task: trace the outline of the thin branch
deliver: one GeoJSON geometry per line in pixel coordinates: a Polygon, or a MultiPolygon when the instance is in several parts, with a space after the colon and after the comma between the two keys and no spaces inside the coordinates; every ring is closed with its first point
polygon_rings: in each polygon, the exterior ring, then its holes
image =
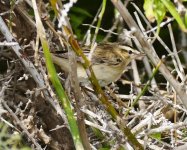
{"type": "MultiPolygon", "coordinates": [[[[120,0],[111,0],[114,5],[118,11],[119,11],[123,18],[124,19],[131,30],[136,30],[136,32],[134,34],[140,43],[145,53],[149,58],[154,65],[155,67],[160,61],[160,60],[153,47],[145,38],[143,34],[140,30],[138,26],[128,11],[127,8],[125,8],[120,0]]],[[[185,90],[183,86],[176,80],[174,78],[166,66],[162,63],[159,69],[159,70],[162,74],[175,90],[181,100],[186,108],[187,108],[187,103],[186,99],[187,95],[185,90]]]]}

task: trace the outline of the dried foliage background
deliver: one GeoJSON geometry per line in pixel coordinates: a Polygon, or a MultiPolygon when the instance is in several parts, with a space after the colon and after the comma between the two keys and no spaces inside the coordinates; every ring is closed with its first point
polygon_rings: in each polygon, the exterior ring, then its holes
{"type": "MultiPolygon", "coordinates": [[[[30,149],[52,149],[59,150],[64,149],[71,150],[75,148],[65,113],[59,102],[54,89],[49,80],[43,56],[41,44],[39,42],[39,55],[35,55],[35,47],[38,40],[32,6],[30,1],[2,1],[0,3],[0,14],[3,20],[9,28],[9,32],[13,35],[16,40],[8,43],[7,38],[1,30],[0,37],[0,88],[1,86],[0,99],[1,133],[0,143],[7,143],[1,146],[0,149],[22,149],[30,149]],[[35,78],[23,62],[23,60],[37,65],[34,70],[39,73],[41,79],[44,86],[40,87],[35,78]],[[17,43],[13,43],[17,41],[20,48],[21,57],[19,59],[13,50],[17,43]],[[13,134],[20,135],[18,139],[11,139],[9,143],[7,141],[13,134]],[[6,130],[2,129],[9,128],[6,130]]],[[[127,1],[125,4],[136,20],[140,19],[139,24],[142,30],[144,25],[144,35],[153,37],[149,39],[159,57],[162,58],[162,62],[168,68],[169,72],[175,78],[169,79],[163,74],[164,70],[157,72],[153,79],[149,83],[148,87],[144,95],[140,97],[137,104],[132,107],[133,102],[148,82],[153,72],[154,64],[148,53],[144,53],[149,57],[142,60],[133,61],[129,67],[128,71],[116,82],[104,88],[103,89],[108,99],[115,108],[127,126],[135,136],[139,143],[142,144],[144,149],[186,149],[186,114],[185,99],[187,102],[186,93],[186,68],[187,56],[186,52],[187,40],[185,31],[180,29],[172,17],[166,17],[162,24],[159,35],[160,37],[155,36],[156,29],[148,27],[140,16],[133,12],[138,10],[135,9],[138,5],[143,13],[143,4],[139,3],[134,8],[134,4],[127,1]],[[125,113],[130,110],[129,115],[125,113]]],[[[99,102],[96,93],[91,89],[81,87],[77,96],[74,87],[71,87],[70,80],[56,65],[63,86],[71,101],[72,107],[76,112],[75,116],[85,121],[86,126],[82,125],[79,129],[82,134],[83,145],[88,144],[86,149],[130,149],[133,147],[123,134],[119,127],[106,110],[104,105],[99,102]],[[77,106],[76,97],[84,99],[84,103],[77,106]],[[76,115],[84,113],[82,116],[76,115]]],[[[89,27],[91,27],[91,33],[94,34],[95,26],[91,24],[96,14],[99,9],[100,3],[84,1],[83,0],[76,3],[71,9],[69,13],[71,27],[73,28],[75,38],[81,43],[89,27]]],[[[114,8],[111,2],[107,2],[106,10],[102,20],[101,28],[97,36],[97,42],[102,42],[106,41],[115,42],[119,40],[119,36],[125,37],[122,33],[123,29],[128,27],[128,23],[125,23],[119,16],[115,17],[114,8]]],[[[63,32],[57,27],[58,23],[50,3],[44,1],[40,1],[38,6],[45,29],[51,52],[56,53],[60,53],[64,48],[58,38],[57,34],[63,32]]],[[[134,33],[125,31],[130,37],[135,38],[134,33]]],[[[133,46],[135,46],[136,40],[133,39],[133,46]]],[[[3,27],[2,23],[0,20],[0,26],[3,27]]],[[[156,26],[155,22],[150,25],[156,26]]],[[[143,149],[141,148],[134,147],[134,149],[143,149]]],[[[114,7],[118,8],[117,3],[114,7]]]]}

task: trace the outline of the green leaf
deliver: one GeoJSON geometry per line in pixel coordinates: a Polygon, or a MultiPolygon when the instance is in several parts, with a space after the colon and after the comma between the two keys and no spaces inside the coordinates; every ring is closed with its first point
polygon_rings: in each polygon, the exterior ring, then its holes
{"type": "Polygon", "coordinates": [[[146,16],[149,21],[154,22],[155,20],[155,15],[153,11],[153,4],[154,0],[144,0],[144,5],[143,6],[145,13],[146,16]]]}
{"type": "Polygon", "coordinates": [[[182,20],[179,14],[176,9],[174,4],[169,0],[160,0],[165,6],[167,9],[175,19],[183,31],[186,31],[186,29],[185,25],[182,20]]]}
{"type": "Polygon", "coordinates": [[[166,9],[162,2],[159,0],[154,0],[153,11],[155,15],[157,21],[159,25],[160,25],[160,24],[164,18],[166,13],[166,9]]]}
{"type": "Polygon", "coordinates": [[[74,7],[70,10],[73,12],[81,15],[83,15],[91,18],[93,16],[91,14],[84,9],[83,9],[79,7],[74,7]]]}
{"type": "Polygon", "coordinates": [[[93,16],[84,9],[77,7],[72,7],[71,9],[71,13],[69,14],[70,18],[70,21],[73,29],[76,34],[78,39],[81,39],[83,37],[83,33],[81,33],[81,31],[79,27],[83,24],[84,20],[88,19],[86,18],[90,18],[93,16]]]}
{"type": "Polygon", "coordinates": [[[151,137],[160,141],[161,139],[161,133],[155,133],[150,135],[151,137]]]}
{"type": "Polygon", "coordinates": [[[186,27],[187,25],[187,10],[185,13],[185,18],[184,19],[186,27]]]}
{"type": "Polygon", "coordinates": [[[80,17],[74,14],[71,14],[70,16],[73,28],[75,29],[79,27],[83,22],[85,19],[85,17],[81,16],[83,17],[80,17]]]}
{"type": "Polygon", "coordinates": [[[164,18],[166,13],[166,9],[162,2],[159,0],[154,0],[153,11],[155,15],[157,22],[158,27],[157,30],[157,34],[159,34],[160,29],[160,25],[164,18]]]}
{"type": "Polygon", "coordinates": [[[156,19],[158,27],[157,32],[158,34],[160,30],[160,25],[165,16],[166,12],[166,9],[162,2],[159,0],[144,0],[144,7],[143,5],[145,12],[145,14],[149,21],[154,22],[155,20],[156,19]]]}
{"type": "Polygon", "coordinates": [[[110,148],[101,148],[98,150],[110,150],[110,148]]]}

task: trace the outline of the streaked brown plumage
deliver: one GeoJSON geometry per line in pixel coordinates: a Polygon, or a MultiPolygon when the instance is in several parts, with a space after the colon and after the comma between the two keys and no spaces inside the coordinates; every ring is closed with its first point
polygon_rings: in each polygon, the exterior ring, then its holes
{"type": "MultiPolygon", "coordinates": [[[[132,60],[133,59],[141,55],[140,54],[139,52],[127,46],[123,46],[116,43],[108,43],[106,44],[99,44],[93,52],[91,56],[91,62],[93,70],[101,86],[105,86],[119,79],[124,71],[126,67],[132,60]]],[[[69,72],[69,61],[68,59],[59,57],[52,54],[52,59],[54,63],[60,67],[63,71],[68,72],[69,72]]],[[[85,71],[80,62],[78,62],[77,67],[77,71],[79,82],[85,83],[89,83],[87,75],[85,71]]]]}

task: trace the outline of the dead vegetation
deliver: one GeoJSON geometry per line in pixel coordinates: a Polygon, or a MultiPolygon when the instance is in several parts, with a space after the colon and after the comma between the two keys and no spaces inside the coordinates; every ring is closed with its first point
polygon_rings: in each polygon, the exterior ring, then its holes
{"type": "MultiPolygon", "coordinates": [[[[142,35],[139,30],[134,33],[130,27],[131,31],[127,32],[135,44],[139,41],[140,47],[144,52],[147,57],[143,60],[133,61],[128,71],[116,82],[102,89],[108,101],[105,105],[100,102],[99,94],[91,88],[80,86],[73,82],[74,73],[67,77],[65,73],[60,71],[59,77],[64,88],[71,102],[71,108],[76,112],[75,115],[80,133],[81,140],[85,149],[97,149],[101,148],[114,149],[145,149],[177,149],[181,148],[185,149],[186,137],[186,110],[187,106],[186,81],[186,53],[175,49],[175,42],[171,26],[167,25],[170,33],[173,50],[167,47],[161,38],[154,36],[156,41],[161,43],[167,52],[166,56],[160,60],[156,53],[158,51],[156,46],[153,47],[152,43],[147,41],[146,33],[142,39],[142,35]],[[112,116],[107,110],[108,102],[116,109],[117,115],[112,116]],[[132,133],[137,140],[137,144],[124,133],[123,127],[132,133]],[[184,56],[184,62],[181,61],[180,53],[184,56]],[[160,70],[152,71],[153,66],[160,70]],[[145,87],[145,92],[141,95],[145,87]],[[139,143],[143,147],[138,147],[139,143]],[[157,75],[152,76],[153,72],[157,75]]],[[[46,64],[37,32],[36,19],[31,12],[33,9],[30,1],[17,1],[17,3],[12,4],[0,2],[0,23],[1,29],[0,40],[1,44],[0,59],[0,85],[1,89],[0,96],[0,108],[1,122],[5,122],[9,127],[12,134],[16,131],[23,136],[23,143],[35,149],[52,149],[56,150],[65,149],[69,150],[77,148],[72,137],[72,129],[69,130],[69,122],[67,115],[62,106],[47,74],[46,64]]],[[[38,7],[45,30],[51,53],[58,53],[65,50],[64,46],[73,47],[69,42],[62,32],[63,28],[57,29],[55,21],[56,17],[50,18],[49,13],[52,9],[50,4],[42,2],[38,2],[38,7]]],[[[113,1],[114,5],[119,11],[125,21],[129,19],[118,4],[113,1]]],[[[116,28],[121,26],[119,16],[116,20],[117,24],[116,28]]],[[[70,53],[69,58],[73,62],[73,53],[70,53]]],[[[134,27],[134,23],[129,20],[129,25],[134,27]]],[[[112,33],[108,31],[106,38],[112,33]]],[[[154,30],[149,30],[153,35],[154,30]]],[[[60,68],[56,67],[57,71],[60,68]]]]}

